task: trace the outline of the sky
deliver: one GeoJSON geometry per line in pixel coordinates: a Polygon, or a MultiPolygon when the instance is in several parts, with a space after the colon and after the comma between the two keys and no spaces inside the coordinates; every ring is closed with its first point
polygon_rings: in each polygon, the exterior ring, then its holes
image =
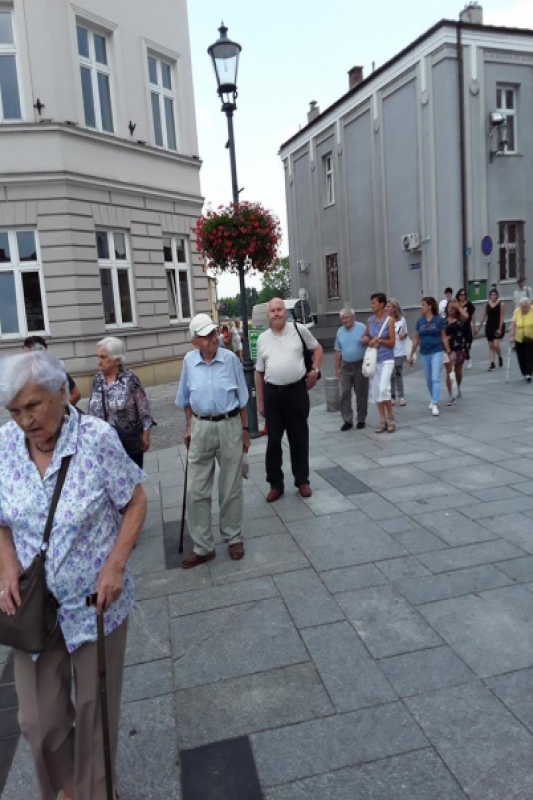
{"type": "MultiPolygon", "coordinates": [[[[237,110],[234,119],[238,180],[242,199],[259,202],[278,215],[285,232],[287,227],[283,167],[278,155],[280,145],[306,124],[309,104],[314,99],[322,112],[348,90],[348,69],[363,65],[365,77],[370,74],[373,61],[378,68],[442,18],[456,20],[465,3],[461,0],[381,0],[373,3],[366,0],[262,0],[188,0],[189,23],[200,157],[203,161],[201,176],[202,194],[212,207],[231,202],[231,179],[227,141],[227,125],[216,90],[216,80],[207,49],[217,38],[221,20],[228,28],[228,36],[242,46],[239,69],[237,110]]],[[[484,0],[484,24],[533,28],[533,0],[484,0]]],[[[224,275],[219,281],[218,297],[238,294],[238,278],[224,275]]],[[[261,286],[261,280],[257,277],[246,280],[248,285],[261,286]]],[[[289,254],[285,235],[280,255],[289,254]]]]}

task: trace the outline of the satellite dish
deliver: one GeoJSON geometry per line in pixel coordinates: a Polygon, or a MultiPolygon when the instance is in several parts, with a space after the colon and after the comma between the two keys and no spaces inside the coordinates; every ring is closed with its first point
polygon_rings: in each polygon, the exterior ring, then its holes
{"type": "Polygon", "coordinates": [[[301,300],[308,300],[308,293],[306,289],[304,288],[300,288],[298,292],[298,295],[301,300]]]}

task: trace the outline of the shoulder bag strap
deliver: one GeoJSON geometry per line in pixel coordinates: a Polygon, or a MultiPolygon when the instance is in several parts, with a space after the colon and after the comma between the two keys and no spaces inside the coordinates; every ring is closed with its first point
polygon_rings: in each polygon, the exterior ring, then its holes
{"type": "Polygon", "coordinates": [[[47,550],[52,528],[55,513],[61,493],[72,456],[71,454],[67,456],[63,457],[57,479],[47,518],[41,549],[44,553],[47,550]]]}
{"type": "Polygon", "coordinates": [[[100,388],[101,390],[102,404],[102,408],[104,417],[104,421],[108,421],[108,416],[106,404],[105,393],[103,385],[102,384],[100,388]]]}
{"type": "Polygon", "coordinates": [[[306,344],[303,338],[301,333],[298,328],[296,321],[293,322],[294,326],[297,333],[301,341],[304,351],[308,349],[309,349],[306,344]]]}
{"type": "Polygon", "coordinates": [[[381,328],[377,338],[379,339],[388,324],[390,317],[386,317],[386,318],[381,328]]]}

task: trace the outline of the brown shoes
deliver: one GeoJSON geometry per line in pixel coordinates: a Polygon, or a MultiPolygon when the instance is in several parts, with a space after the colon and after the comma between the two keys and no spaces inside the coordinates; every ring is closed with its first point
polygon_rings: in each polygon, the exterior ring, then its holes
{"type": "Polygon", "coordinates": [[[312,490],[309,484],[305,483],[299,485],[298,490],[301,497],[306,498],[310,498],[312,495],[312,490]]]}
{"type": "Polygon", "coordinates": [[[244,554],[244,546],[242,542],[231,544],[228,547],[229,556],[233,560],[239,560],[243,558],[244,554]]]}
{"type": "Polygon", "coordinates": [[[193,551],[184,559],[180,567],[185,570],[190,569],[205,563],[215,558],[216,554],[214,550],[204,555],[200,555],[193,551]]]}
{"type": "Polygon", "coordinates": [[[266,500],[268,503],[272,503],[276,501],[284,494],[284,490],[279,488],[272,488],[266,496],[266,500]]]}

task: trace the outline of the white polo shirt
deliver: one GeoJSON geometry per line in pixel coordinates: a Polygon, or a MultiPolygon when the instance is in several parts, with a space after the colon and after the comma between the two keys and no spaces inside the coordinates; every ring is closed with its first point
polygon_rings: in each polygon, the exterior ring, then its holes
{"type": "MultiPolygon", "coordinates": [[[[277,385],[286,385],[295,383],[303,378],[306,373],[303,352],[302,342],[293,322],[287,322],[284,328],[279,334],[270,329],[265,331],[258,337],[257,348],[256,371],[264,373],[265,382],[277,385]]],[[[312,351],[318,346],[318,342],[306,327],[298,324],[298,329],[307,347],[312,351]]]]}

